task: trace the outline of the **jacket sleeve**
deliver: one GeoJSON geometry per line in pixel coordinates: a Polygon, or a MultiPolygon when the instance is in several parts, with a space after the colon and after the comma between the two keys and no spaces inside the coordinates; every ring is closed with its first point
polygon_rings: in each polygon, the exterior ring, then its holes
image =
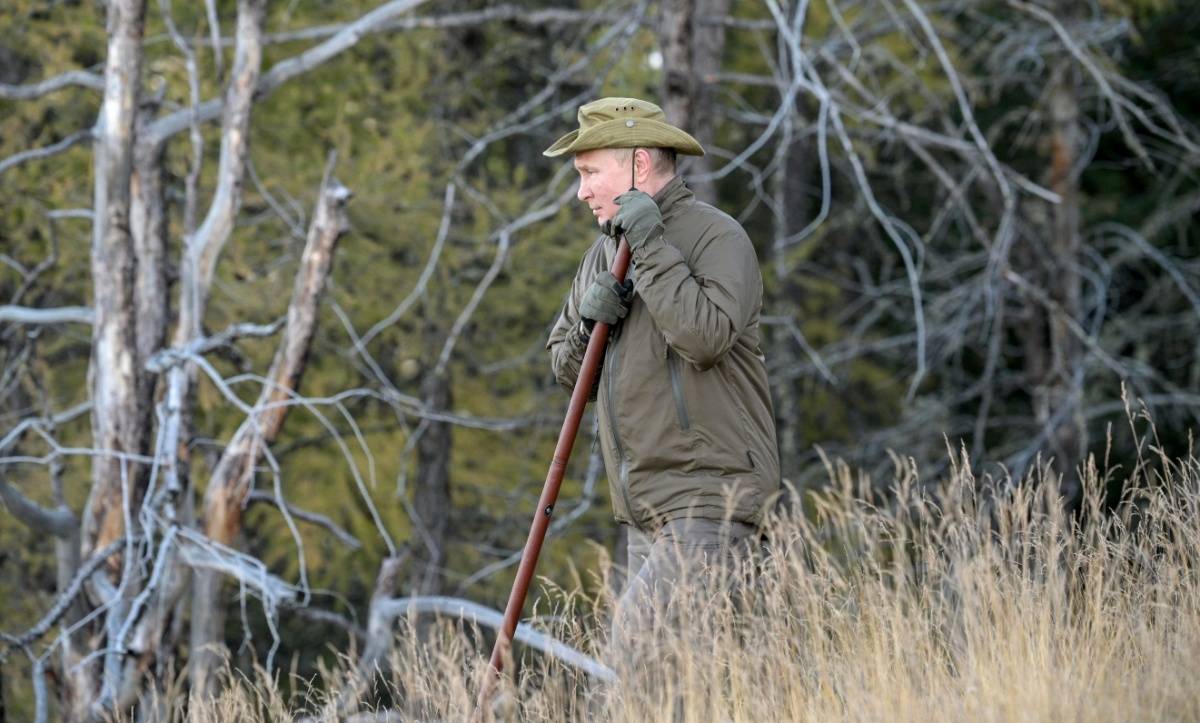
{"type": "Polygon", "coordinates": [[[682,358],[703,370],[709,369],[731,350],[761,304],[762,280],[753,246],[741,228],[733,224],[714,223],[706,229],[689,264],[678,249],[660,235],[651,238],[634,252],[633,259],[636,269],[636,290],[671,348],[682,358]]]}
{"type": "MultiPolygon", "coordinates": [[[[551,331],[546,345],[551,357],[551,365],[556,381],[569,393],[573,392],[587,346],[587,342],[580,328],[581,317],[579,313],[579,305],[584,293],[596,274],[595,259],[604,239],[600,239],[589,250],[581,261],[560,314],[551,331]]],[[[598,390],[600,375],[598,368],[588,401],[595,401],[598,390]]]]}

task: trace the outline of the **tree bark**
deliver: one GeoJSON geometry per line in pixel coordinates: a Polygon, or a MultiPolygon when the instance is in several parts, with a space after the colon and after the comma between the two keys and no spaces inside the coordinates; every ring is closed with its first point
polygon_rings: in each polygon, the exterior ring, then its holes
{"type": "MultiPolygon", "coordinates": [[[[145,451],[147,420],[139,417],[135,287],[136,281],[136,256],[130,231],[132,194],[131,189],[137,108],[139,94],[145,7],[144,0],[113,0],[108,4],[104,95],[95,132],[93,226],[91,257],[94,320],[88,376],[92,405],[93,448],[105,453],[92,458],[91,487],[82,517],[80,540],[83,558],[124,536],[126,510],[132,516],[140,505],[144,472],[140,465],[118,459],[113,454],[139,454],[145,451]]],[[[64,713],[71,720],[85,719],[97,693],[97,663],[77,664],[95,647],[103,647],[103,634],[94,639],[82,631],[65,642],[62,660],[64,713]]],[[[107,574],[112,577],[121,567],[120,555],[110,559],[107,574]]]]}
{"type": "MultiPolygon", "coordinates": [[[[323,184],[288,308],[286,329],[267,377],[268,384],[261,393],[253,412],[234,435],[213,472],[204,496],[203,527],[208,538],[224,545],[232,545],[242,528],[242,512],[248,494],[253,485],[253,473],[265,450],[276,438],[291,407],[284,404],[299,386],[316,326],[319,302],[330,271],[337,242],[348,229],[344,206],[350,195],[344,186],[329,176],[323,184]]],[[[198,570],[194,573],[191,642],[191,674],[193,691],[207,697],[215,692],[214,671],[219,662],[224,620],[220,596],[222,578],[213,570],[198,570]]]]}
{"type": "MultiPolygon", "coordinates": [[[[799,233],[812,221],[813,211],[809,196],[814,165],[813,160],[815,150],[810,139],[793,139],[788,146],[776,180],[776,204],[782,211],[776,218],[776,241],[772,249],[772,260],[780,293],[776,303],[784,314],[793,318],[798,325],[803,318],[793,300],[805,298],[805,294],[788,272],[786,260],[786,240],[799,233]]],[[[787,471],[797,469],[801,448],[801,381],[779,374],[774,381],[778,437],[781,469],[786,477],[787,471]]],[[[787,355],[779,364],[790,366],[796,362],[798,354],[795,342],[785,333],[779,333],[779,342],[773,344],[774,355],[787,355]]],[[[799,126],[802,120],[798,111],[793,126],[799,126]]]]}
{"type": "MultiPolygon", "coordinates": [[[[436,595],[442,593],[442,569],[445,564],[445,545],[450,520],[451,498],[449,470],[452,447],[452,426],[447,422],[430,420],[426,426],[417,446],[417,470],[414,492],[415,532],[412,546],[414,557],[411,586],[413,595],[436,595]]],[[[430,371],[422,381],[422,396],[427,407],[434,410],[448,410],[452,404],[449,375],[430,371]]]]}
{"type": "Polygon", "coordinates": [[[1082,134],[1079,123],[1079,102],[1078,79],[1072,62],[1063,59],[1054,70],[1049,97],[1052,132],[1052,155],[1049,186],[1063,200],[1052,209],[1052,276],[1046,279],[1046,291],[1060,308],[1048,318],[1051,363],[1048,375],[1041,386],[1042,396],[1035,410],[1040,422],[1053,426],[1050,443],[1055,455],[1056,469],[1062,474],[1061,491],[1069,505],[1073,505],[1079,496],[1079,481],[1075,470],[1082,458],[1086,443],[1086,431],[1082,416],[1076,378],[1083,361],[1081,341],[1071,332],[1069,322],[1081,320],[1081,277],[1078,270],[1081,250],[1078,174],[1076,168],[1082,143],[1082,134]]]}
{"type": "Polygon", "coordinates": [[[1077,502],[1079,486],[1076,470],[1086,447],[1086,430],[1082,417],[1076,375],[1083,361],[1082,346],[1070,327],[1081,319],[1080,233],[1077,166],[1081,145],[1078,81],[1070,61],[1062,60],[1052,69],[1046,96],[1050,123],[1047,139],[1049,157],[1046,185],[1061,198],[1059,203],[1050,205],[1042,221],[1046,242],[1043,246],[1036,238],[1013,259],[1025,267],[1023,273],[1042,290],[1044,298],[1027,298],[1023,334],[1025,377],[1032,403],[1034,417],[1046,438],[1054,471],[1061,475],[1060,490],[1069,508],[1077,502]]]}
{"type": "MultiPolygon", "coordinates": [[[[715,101],[716,75],[720,69],[725,40],[724,25],[711,21],[728,15],[730,0],[665,0],[660,4],[659,33],[663,64],[662,101],[668,121],[687,130],[704,146],[712,145],[715,134],[715,101]]],[[[711,203],[716,201],[716,182],[701,177],[713,171],[710,155],[691,160],[689,185],[698,199],[711,203]]]]}
{"type": "Polygon", "coordinates": [[[400,556],[386,558],[382,561],[369,607],[366,642],[352,674],[339,692],[336,701],[337,716],[346,716],[356,711],[360,704],[360,699],[372,678],[386,666],[386,656],[391,651],[394,618],[381,613],[380,607],[393,598],[403,567],[408,559],[408,553],[404,552],[400,556]]]}
{"type": "MultiPolygon", "coordinates": [[[[166,262],[167,217],[164,178],[164,145],[143,142],[137,144],[134,154],[131,201],[131,233],[136,262],[134,297],[136,313],[137,385],[138,418],[148,423],[153,409],[155,384],[159,376],[146,370],[146,362],[162,347],[165,340],[168,316],[166,262]]],[[[152,109],[148,109],[139,116],[139,132],[152,118],[152,109]]]]}
{"type": "MultiPolygon", "coordinates": [[[[91,385],[93,444],[99,450],[120,453],[144,452],[145,425],[137,417],[136,321],[135,287],[136,279],[136,258],[130,233],[131,197],[135,118],[142,56],[141,42],[144,20],[144,1],[114,0],[108,7],[108,50],[105,73],[105,92],[96,131],[92,265],[94,325],[89,375],[91,385]]],[[[92,485],[83,520],[83,552],[85,556],[123,535],[122,486],[123,470],[131,494],[130,509],[136,509],[138,491],[132,481],[137,469],[108,456],[97,456],[92,466],[92,485]]]]}

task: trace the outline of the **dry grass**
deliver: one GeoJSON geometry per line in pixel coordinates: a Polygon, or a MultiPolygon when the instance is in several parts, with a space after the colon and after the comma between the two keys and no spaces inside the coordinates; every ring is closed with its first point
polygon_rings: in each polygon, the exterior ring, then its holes
{"type": "MultiPolygon", "coordinates": [[[[1200,463],[1150,458],[1128,473],[1127,492],[1115,510],[1101,511],[1100,491],[1111,474],[1088,468],[1083,509],[1074,519],[1063,514],[1044,471],[1019,486],[976,479],[963,456],[954,455],[953,470],[938,484],[920,484],[912,465],[897,459],[895,484],[885,502],[872,503],[868,485],[843,466],[830,465],[831,489],[808,497],[804,509],[782,513],[771,521],[771,549],[744,572],[753,581],[743,596],[722,595],[707,576],[678,588],[671,604],[673,623],[647,638],[646,662],[614,689],[596,684],[554,661],[529,652],[516,680],[506,680],[494,713],[505,720],[600,719],[638,721],[911,720],[1056,721],[1199,720],[1200,716],[1200,578],[1200,463]]],[[[471,712],[482,652],[448,622],[423,644],[402,629],[376,705],[387,705],[403,719],[467,720],[471,712]]],[[[301,685],[301,697],[284,701],[270,677],[237,678],[221,700],[192,708],[193,721],[277,720],[289,710],[332,719],[332,707],[319,691],[338,684],[339,673],[329,672],[323,686],[301,685]]],[[[610,600],[556,589],[548,597],[561,614],[542,626],[564,640],[602,656],[610,600]]]]}

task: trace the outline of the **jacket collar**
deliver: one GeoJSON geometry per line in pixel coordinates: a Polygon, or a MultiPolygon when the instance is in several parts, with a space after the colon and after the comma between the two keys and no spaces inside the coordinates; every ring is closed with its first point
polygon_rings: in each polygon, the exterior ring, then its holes
{"type": "Polygon", "coordinates": [[[681,176],[676,175],[660,190],[653,197],[661,212],[664,217],[668,215],[677,207],[681,208],[691,200],[694,195],[684,182],[681,176]]]}

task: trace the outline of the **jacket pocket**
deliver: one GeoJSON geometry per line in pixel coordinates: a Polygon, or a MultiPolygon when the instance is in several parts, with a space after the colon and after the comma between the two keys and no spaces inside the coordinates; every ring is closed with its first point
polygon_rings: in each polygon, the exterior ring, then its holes
{"type": "Polygon", "coordinates": [[[680,367],[680,361],[677,355],[673,354],[668,346],[666,350],[666,357],[669,380],[679,425],[682,431],[689,431],[691,426],[686,399],[684,393],[682,375],[680,367]]]}
{"type": "Polygon", "coordinates": [[[756,475],[761,465],[758,452],[751,443],[751,432],[735,387],[729,381],[721,365],[702,371],[672,353],[678,374],[684,404],[689,414],[690,434],[695,435],[700,443],[695,463],[698,469],[717,473],[722,476],[756,475]]]}

